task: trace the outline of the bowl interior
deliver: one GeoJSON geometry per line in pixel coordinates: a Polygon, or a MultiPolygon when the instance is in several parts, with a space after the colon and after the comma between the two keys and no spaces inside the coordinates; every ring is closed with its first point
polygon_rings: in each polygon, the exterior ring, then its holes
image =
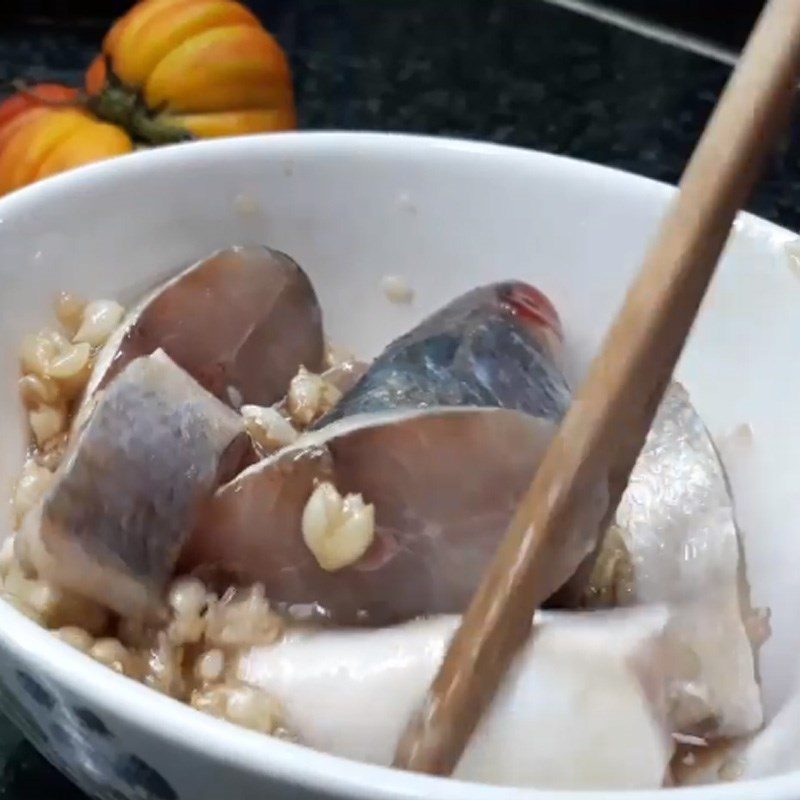
{"type": "MultiPolygon", "coordinates": [[[[562,316],[568,349],[567,372],[574,385],[580,378],[620,302],[672,191],[662,185],[578,162],[493,146],[380,135],[302,134],[194,144],[126,158],[49,181],[0,201],[0,309],[0,401],[4,447],[0,452],[0,486],[11,487],[24,447],[21,414],[14,387],[20,338],[51,319],[51,299],[63,288],[90,298],[112,296],[130,298],[176,267],[230,243],[265,243],[289,253],[308,271],[319,293],[332,341],[369,356],[428,312],[476,284],[504,278],[525,278],[549,294],[562,316]],[[384,275],[402,275],[416,292],[410,305],[389,303],[379,284],[384,275]]],[[[794,655],[800,646],[800,627],[793,624],[794,609],[800,605],[800,583],[794,578],[800,549],[794,531],[800,508],[796,466],[800,461],[800,424],[795,408],[800,386],[796,355],[800,332],[800,282],[784,246],[792,234],[745,215],[739,221],[678,372],[720,448],[731,476],[756,604],[772,607],[774,636],[764,649],[762,669],[768,712],[775,712],[792,687],[794,655]],[[744,423],[753,428],[752,444],[735,443],[725,435],[744,423]]],[[[0,603],[0,626],[7,610],[0,603]]]]}

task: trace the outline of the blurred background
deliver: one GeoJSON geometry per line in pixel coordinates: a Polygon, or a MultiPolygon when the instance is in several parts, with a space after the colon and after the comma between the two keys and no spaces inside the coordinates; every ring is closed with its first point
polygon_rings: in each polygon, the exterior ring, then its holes
{"type": "MultiPolygon", "coordinates": [[[[485,139],[574,156],[675,183],[762,4],[761,0],[512,0],[245,0],[285,49],[292,67],[300,128],[390,130],[485,139]]],[[[83,84],[83,71],[97,52],[110,22],[133,5],[129,0],[5,0],[0,3],[0,90],[13,79],[83,84]]],[[[791,227],[800,228],[800,211],[792,178],[800,169],[800,147],[791,144],[774,158],[774,167],[750,206],[761,215],[791,227]]]]}
{"type": "MultiPolygon", "coordinates": [[[[732,48],[740,46],[764,2],[758,0],[608,0],[602,3],[585,2],[586,5],[627,12],[651,21],[679,28],[689,33],[710,39],[732,48]]],[[[107,20],[120,14],[133,4],[127,0],[5,0],[0,9],[0,20],[20,22],[83,24],[107,20]]],[[[267,17],[292,4],[291,0],[254,0],[250,5],[267,17]]],[[[442,0],[426,0],[429,6],[440,4],[442,0]]],[[[332,0],[324,5],[333,8],[340,4],[332,0]]],[[[359,0],[379,4],[382,0],[359,0]]]]}

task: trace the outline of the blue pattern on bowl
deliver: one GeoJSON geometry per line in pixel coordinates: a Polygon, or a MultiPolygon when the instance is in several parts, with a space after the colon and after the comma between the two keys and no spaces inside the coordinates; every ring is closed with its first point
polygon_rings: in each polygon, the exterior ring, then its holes
{"type": "Polygon", "coordinates": [[[35,748],[57,768],[70,777],[84,792],[99,800],[180,800],[177,792],[161,774],[136,754],[120,751],[113,733],[96,712],[82,706],[71,707],[55,689],[23,670],[15,670],[16,687],[0,679],[0,709],[19,727],[35,748]]]}
{"type": "Polygon", "coordinates": [[[52,710],[55,705],[55,701],[53,697],[43,686],[27,673],[21,671],[17,671],[17,677],[23,690],[36,704],[41,706],[47,710],[52,710]]]}
{"type": "Polygon", "coordinates": [[[155,770],[137,756],[132,754],[117,757],[114,767],[115,774],[132,788],[145,793],[141,796],[148,799],[153,798],[159,800],[178,800],[177,794],[167,781],[155,770]]]}
{"type": "Polygon", "coordinates": [[[92,711],[85,707],[74,707],[73,711],[78,721],[86,730],[99,736],[109,737],[114,736],[99,717],[92,711]]]}

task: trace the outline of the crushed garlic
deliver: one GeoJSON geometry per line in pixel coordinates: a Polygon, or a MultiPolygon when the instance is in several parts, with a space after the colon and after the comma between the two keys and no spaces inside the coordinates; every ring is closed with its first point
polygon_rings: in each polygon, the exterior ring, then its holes
{"type": "Polygon", "coordinates": [[[205,628],[205,622],[202,616],[208,601],[208,594],[203,583],[196,578],[187,577],[174,580],[169,592],[168,601],[174,615],[167,629],[167,637],[172,644],[179,645],[187,643],[196,643],[202,638],[205,628]]]}
{"type": "Polygon", "coordinates": [[[92,346],[98,346],[103,345],[121,321],[125,310],[119,303],[109,300],[98,300],[87,304],[83,311],[81,324],[73,339],[77,343],[86,343],[92,346]]]}
{"type": "Polygon", "coordinates": [[[25,462],[15,486],[13,497],[13,507],[16,527],[18,527],[27,513],[44,494],[51,483],[53,476],[50,471],[40,466],[34,460],[30,459],[25,462]]]}
{"type": "Polygon", "coordinates": [[[30,617],[46,627],[57,628],[80,624],[89,634],[104,630],[108,620],[108,612],[102,606],[35,577],[25,572],[19,563],[12,563],[3,581],[3,596],[30,617]]]}
{"type": "Polygon", "coordinates": [[[85,342],[66,347],[58,354],[52,358],[47,368],[47,376],[56,380],[62,380],[74,377],[86,369],[91,355],[91,346],[85,342]]]}
{"type": "Polygon", "coordinates": [[[28,419],[40,460],[48,466],[56,467],[63,452],[64,436],[68,423],[68,405],[83,392],[90,376],[93,363],[93,348],[102,344],[118,325],[124,312],[123,307],[114,301],[102,300],[86,304],[72,295],[62,292],[56,303],[56,313],[65,330],[75,336],[72,342],[58,330],[44,329],[23,339],[20,359],[23,373],[18,384],[21,399],[28,412],[28,419]]]}
{"type": "Polygon", "coordinates": [[[80,326],[86,303],[76,296],[68,292],[61,292],[56,301],[56,315],[58,320],[70,336],[74,335],[80,326]]]}
{"type": "Polygon", "coordinates": [[[381,287],[385,295],[390,302],[398,304],[408,304],[412,302],[414,298],[414,291],[408,283],[402,276],[394,275],[386,275],[381,280],[381,287]]]}
{"type": "Polygon", "coordinates": [[[92,658],[117,672],[124,675],[129,666],[129,654],[127,648],[116,638],[107,637],[97,640],[90,648],[88,652],[92,658]]]}
{"type": "Polygon", "coordinates": [[[146,669],[143,681],[147,686],[169,696],[177,698],[184,698],[187,693],[182,668],[184,656],[184,647],[175,647],[165,632],[159,632],[156,636],[154,645],[150,649],[147,660],[146,669]]]}
{"type": "Polygon", "coordinates": [[[43,331],[38,334],[28,334],[23,339],[21,349],[21,361],[23,372],[27,374],[32,374],[45,378],[51,360],[58,354],[59,350],[54,343],[48,331],[43,331]]]}
{"type": "Polygon", "coordinates": [[[206,622],[205,638],[208,643],[217,647],[251,646],[259,644],[270,644],[278,640],[284,631],[281,618],[271,610],[265,595],[264,585],[255,584],[247,590],[230,589],[217,601],[210,604],[205,618],[206,622]]]}
{"type": "Polygon", "coordinates": [[[234,207],[236,214],[243,218],[254,217],[262,213],[262,209],[258,199],[249,194],[243,192],[234,196],[234,207]]]}
{"type": "Polygon", "coordinates": [[[307,427],[332,408],[341,398],[341,392],[332,384],[319,375],[308,371],[305,367],[301,366],[297,374],[291,381],[287,398],[287,406],[291,419],[294,424],[303,428],[307,427]]]}
{"type": "Polygon", "coordinates": [[[248,432],[255,443],[265,450],[271,452],[293,443],[298,437],[298,432],[284,416],[274,408],[251,405],[245,405],[240,408],[248,432]]]}
{"type": "Polygon", "coordinates": [[[222,718],[249,729],[270,734],[277,730],[282,723],[283,711],[275,699],[259,688],[243,684],[238,686],[219,685],[193,692],[190,701],[191,705],[198,710],[216,717],[222,718]]]}
{"type": "Polygon", "coordinates": [[[348,494],[344,499],[331,482],[322,482],[316,488],[307,502],[302,515],[302,532],[305,543],[321,567],[327,571],[334,571],[354,563],[366,552],[374,539],[375,529],[373,504],[365,505],[361,494],[348,494]]]}
{"type": "Polygon", "coordinates": [[[355,354],[347,349],[336,346],[327,341],[326,344],[324,363],[327,369],[337,367],[347,363],[356,361],[355,354]]]}
{"type": "Polygon", "coordinates": [[[67,424],[67,413],[64,405],[52,406],[43,405],[30,411],[28,416],[30,428],[34,436],[37,446],[42,447],[50,440],[64,431],[67,424]]]}
{"type": "Polygon", "coordinates": [[[42,405],[53,405],[59,400],[59,388],[55,381],[48,377],[31,374],[26,374],[19,379],[18,387],[23,404],[29,409],[42,405]]]}
{"type": "Polygon", "coordinates": [[[14,540],[12,536],[6,536],[3,540],[0,546],[0,580],[5,580],[6,576],[10,573],[11,569],[16,566],[16,559],[14,549],[14,540]]]}
{"type": "Polygon", "coordinates": [[[60,639],[72,647],[83,652],[88,652],[95,642],[92,637],[85,629],[75,626],[66,626],[59,629],[55,632],[60,639]]]}
{"type": "Polygon", "coordinates": [[[67,431],[65,431],[49,440],[32,456],[38,465],[52,472],[55,471],[63,459],[66,449],[69,437],[67,431]]]}
{"type": "Polygon", "coordinates": [[[203,653],[197,660],[194,667],[195,677],[203,684],[219,681],[223,677],[225,669],[225,656],[222,650],[218,648],[214,648],[203,653]]]}

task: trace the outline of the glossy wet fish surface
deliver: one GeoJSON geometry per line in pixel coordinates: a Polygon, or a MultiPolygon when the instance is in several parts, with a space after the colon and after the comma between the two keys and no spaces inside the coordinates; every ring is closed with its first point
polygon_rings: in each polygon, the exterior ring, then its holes
{"type": "Polygon", "coordinates": [[[694,668],[680,679],[693,690],[676,713],[681,731],[712,737],[740,736],[756,731],[764,721],[757,675],[756,645],[747,633],[753,618],[733,502],[724,468],[703,422],[692,405],[686,389],[675,382],[667,390],[616,513],[616,525],[603,550],[590,594],[600,597],[611,589],[615,605],[666,603],[677,609],[670,631],[671,640],[694,668]],[[604,564],[615,567],[604,573],[604,564]]]}
{"type": "MultiPolygon", "coordinates": [[[[524,646],[456,768],[455,777],[485,783],[558,789],[611,789],[656,788],[662,784],[672,749],[663,714],[668,667],[660,657],[659,645],[667,618],[663,609],[653,608],[586,614],[567,612],[539,612],[534,620],[536,635],[524,646]],[[530,736],[537,729],[545,733],[533,743],[530,736]]],[[[460,618],[443,616],[380,629],[305,630],[289,635],[277,645],[255,649],[238,663],[239,674],[250,683],[270,688],[282,704],[292,727],[306,743],[328,753],[389,766],[405,722],[421,702],[460,618]]]]}
{"type": "Polygon", "coordinates": [[[246,446],[242,418],[207,392],[159,350],[151,356],[136,358],[103,389],[91,418],[79,432],[44,502],[41,515],[41,540],[49,558],[55,560],[61,580],[126,614],[157,604],[174,569],[180,551],[203,506],[222,478],[236,468],[246,446]]]}
{"type": "Polygon", "coordinates": [[[316,607],[327,620],[340,623],[380,625],[424,614],[457,612],[465,608],[554,430],[552,422],[505,409],[434,410],[375,413],[370,424],[330,426],[319,433],[330,433],[330,438],[314,437],[320,444],[299,443],[252,467],[218,491],[184,551],[183,567],[194,570],[213,565],[238,580],[263,582],[271,599],[282,604],[316,607]],[[358,492],[375,505],[375,542],[356,563],[331,573],[321,568],[300,535],[301,519],[306,502],[319,481],[332,481],[342,492],[358,492]],[[466,474],[451,469],[454,459],[474,465],[466,474]]]}
{"type": "Polygon", "coordinates": [[[315,372],[321,368],[324,351],[321,311],[313,288],[303,269],[285,254],[265,247],[230,247],[195,263],[155,289],[129,313],[115,337],[107,344],[90,383],[89,393],[105,385],[133,359],[161,349],[209,391],[230,405],[252,404],[269,405],[284,396],[288,383],[301,365],[315,372]]]}
{"type": "Polygon", "coordinates": [[[570,390],[555,362],[555,351],[560,345],[560,322],[548,300],[534,288],[520,282],[509,281],[476,289],[455,300],[426,320],[409,333],[392,342],[376,360],[361,380],[316,427],[320,427],[347,416],[391,409],[449,407],[497,407],[517,410],[540,417],[560,420],[569,404],[570,390]]]}
{"type": "Polygon", "coordinates": [[[334,622],[382,624],[424,614],[462,611],[467,604],[514,511],[569,400],[569,389],[556,363],[561,335],[559,318],[546,297],[522,282],[504,282],[476,289],[456,299],[389,346],[306,439],[255,466],[219,491],[184,553],[184,566],[197,569],[211,563],[241,580],[263,580],[272,599],[285,604],[313,605],[334,622]],[[358,493],[375,506],[376,541],[357,563],[332,573],[320,568],[300,537],[300,522],[306,500],[320,481],[331,481],[343,492],[358,493]]]}
{"type": "MultiPolygon", "coordinates": [[[[400,732],[419,703],[572,399],[560,366],[564,337],[558,313],[545,295],[527,283],[511,279],[473,289],[451,301],[388,345],[371,364],[334,358],[311,279],[288,255],[265,247],[230,247],[180,270],[134,305],[100,351],[92,350],[59,434],[58,459],[43,471],[38,438],[28,457],[29,477],[43,480],[20,520],[9,567],[0,552],[0,588],[8,598],[12,581],[52,604],[78,598],[99,613],[81,632],[51,608],[33,618],[97,660],[201,710],[269,735],[281,732],[323,752],[389,765],[400,732]],[[345,529],[351,538],[343,555],[331,543],[345,529]]],[[[537,574],[536,603],[563,604],[534,615],[534,636],[523,645],[455,771],[456,778],[501,785],[557,789],[652,789],[668,784],[677,736],[710,745],[752,735],[763,723],[757,634],[731,491],[713,443],[682,385],[669,386],[608,532],[582,518],[565,531],[537,574]],[[570,582],[585,589],[583,566],[595,567],[580,603],[564,603],[556,590],[570,582]]],[[[603,486],[584,503],[593,518],[607,518],[607,492],[603,486]]]]}

